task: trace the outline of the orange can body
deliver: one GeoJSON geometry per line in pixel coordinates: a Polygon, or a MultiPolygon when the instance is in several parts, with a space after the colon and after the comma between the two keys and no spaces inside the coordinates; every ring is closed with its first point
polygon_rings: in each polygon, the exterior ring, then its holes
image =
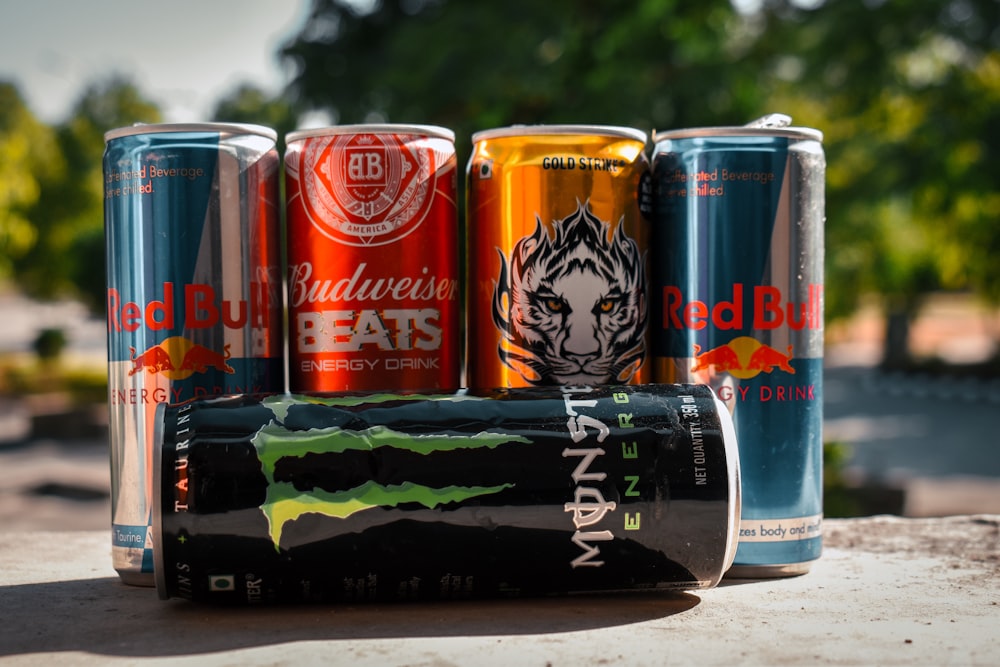
{"type": "Polygon", "coordinates": [[[453,132],[435,126],[353,125],[289,133],[285,158],[288,254],[289,334],[289,389],[294,392],[457,389],[460,378],[460,288],[458,263],[457,172],[453,132]]]}
{"type": "Polygon", "coordinates": [[[639,384],[651,381],[647,324],[647,290],[649,227],[649,165],[645,153],[646,134],[638,130],[616,127],[571,125],[567,126],[516,126],[475,133],[467,172],[468,192],[467,334],[466,367],[469,387],[488,388],[583,384],[639,384]]]}

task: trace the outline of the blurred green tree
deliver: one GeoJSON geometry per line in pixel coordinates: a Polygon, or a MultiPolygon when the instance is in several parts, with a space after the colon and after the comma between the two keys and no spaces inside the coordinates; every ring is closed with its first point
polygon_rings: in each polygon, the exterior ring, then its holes
{"type": "Polygon", "coordinates": [[[827,219],[827,313],[835,317],[851,314],[860,295],[880,294],[887,317],[886,366],[908,365],[908,329],[929,290],[969,288],[995,306],[1000,303],[1000,161],[1000,57],[1000,4],[994,0],[950,0],[939,2],[883,2],[763,0],[755,16],[761,34],[769,36],[751,56],[774,75],[774,100],[801,122],[825,129],[828,160],[827,219]]]}
{"type": "Polygon", "coordinates": [[[78,297],[96,312],[102,311],[106,288],[103,231],[103,200],[104,196],[102,158],[105,131],[139,122],[159,122],[161,113],[154,104],[146,100],[135,85],[126,79],[115,77],[90,85],[82,94],[66,122],[55,128],[55,150],[62,160],[63,168],[48,170],[39,180],[39,195],[25,214],[35,232],[33,240],[23,252],[13,258],[13,272],[24,293],[36,298],[48,299],[64,295],[78,297]]]}
{"type": "Polygon", "coordinates": [[[314,0],[311,19],[281,52],[296,66],[289,92],[301,109],[327,109],[337,122],[431,122],[456,130],[460,163],[466,159],[473,131],[515,123],[617,123],[647,129],[740,124],[769,111],[791,113],[797,124],[822,128],[828,157],[827,220],[827,313],[832,319],[853,313],[862,295],[881,293],[889,327],[885,361],[895,363],[906,356],[908,326],[930,289],[971,289],[1000,304],[1000,188],[998,182],[1000,91],[1000,4],[995,0],[947,0],[922,3],[842,0],[716,0],[694,3],[677,0],[607,0],[477,3],[449,0],[386,0],[369,4],[349,0],[314,0]]]}
{"type": "Polygon", "coordinates": [[[10,278],[18,261],[26,255],[37,242],[39,231],[30,214],[40,200],[42,189],[41,181],[55,178],[64,173],[65,165],[52,129],[37,120],[28,108],[15,85],[0,82],[0,279],[10,278]]]}
{"type": "Polygon", "coordinates": [[[376,122],[435,123],[456,131],[460,164],[469,155],[473,131],[516,123],[585,123],[618,124],[646,129],[742,122],[759,113],[766,98],[760,72],[742,57],[751,43],[742,18],[726,1],[639,0],[625,4],[614,0],[512,0],[503,3],[438,0],[387,0],[362,9],[353,0],[316,0],[305,29],[282,50],[297,68],[289,92],[303,108],[328,110],[339,123],[376,122]]]}

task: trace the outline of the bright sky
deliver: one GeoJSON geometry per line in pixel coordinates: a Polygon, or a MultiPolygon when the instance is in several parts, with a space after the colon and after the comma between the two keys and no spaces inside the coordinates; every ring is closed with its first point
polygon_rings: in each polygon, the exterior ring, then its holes
{"type": "Polygon", "coordinates": [[[288,39],[299,33],[308,15],[311,0],[27,0],[0,0],[0,81],[13,81],[34,114],[46,124],[65,121],[72,107],[88,85],[116,73],[130,76],[147,98],[158,104],[167,122],[208,121],[217,101],[247,82],[276,94],[292,75],[278,59],[278,49],[288,39]]]}

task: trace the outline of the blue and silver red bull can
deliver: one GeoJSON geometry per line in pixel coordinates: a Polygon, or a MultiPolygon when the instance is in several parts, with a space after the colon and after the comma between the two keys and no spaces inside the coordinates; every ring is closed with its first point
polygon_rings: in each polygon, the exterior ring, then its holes
{"type": "Polygon", "coordinates": [[[284,386],[278,161],[275,131],[257,126],[226,124],[163,124],[126,127],[107,132],[104,164],[109,392],[113,564],[124,583],[153,586],[150,522],[153,433],[157,404],[213,395],[283,391],[284,386]]]}
{"type": "Polygon", "coordinates": [[[698,128],[654,134],[653,170],[655,210],[654,238],[653,345],[654,367],[657,382],[697,382],[711,385],[734,415],[742,467],[743,499],[739,546],[730,577],[784,576],[805,573],[822,550],[822,400],[825,159],[819,130],[788,127],[789,117],[779,115],[742,127],[698,128]]]}

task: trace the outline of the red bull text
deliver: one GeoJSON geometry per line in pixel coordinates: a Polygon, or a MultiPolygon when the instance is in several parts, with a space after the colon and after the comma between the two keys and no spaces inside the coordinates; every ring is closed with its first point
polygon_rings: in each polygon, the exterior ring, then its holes
{"type": "Polygon", "coordinates": [[[742,467],[743,499],[739,546],[730,577],[786,576],[805,572],[821,552],[822,496],[822,422],[824,157],[820,131],[787,126],[787,116],[775,125],[683,130],[654,134],[653,183],[655,215],[652,338],[656,381],[709,383],[734,415],[742,467]]]}
{"type": "Polygon", "coordinates": [[[255,126],[223,124],[172,124],[126,127],[107,133],[104,159],[110,438],[112,481],[112,553],[114,566],[126,584],[153,585],[151,535],[151,463],[156,405],[221,394],[281,392],[284,388],[278,173],[279,162],[273,130],[255,126]]]}

